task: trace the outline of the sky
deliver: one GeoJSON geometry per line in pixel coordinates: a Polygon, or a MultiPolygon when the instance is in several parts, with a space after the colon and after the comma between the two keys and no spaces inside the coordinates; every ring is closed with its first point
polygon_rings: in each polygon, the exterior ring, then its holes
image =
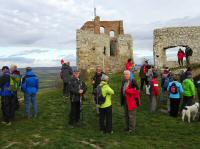
{"type": "MultiPolygon", "coordinates": [[[[5,65],[16,64],[20,67],[25,67],[29,66],[36,67],[46,67],[59,66],[62,58],[71,62],[71,65],[76,65],[76,30],[80,28],[85,22],[94,18],[93,12],[94,0],[0,0],[0,66],[5,65]]],[[[96,0],[97,15],[101,17],[101,20],[123,20],[125,33],[132,35],[134,40],[134,58],[136,63],[141,63],[144,58],[149,59],[153,62],[153,29],[158,28],[177,26],[198,26],[200,23],[200,0],[119,0],[96,0]]],[[[167,52],[173,55],[173,52],[167,52]]]]}

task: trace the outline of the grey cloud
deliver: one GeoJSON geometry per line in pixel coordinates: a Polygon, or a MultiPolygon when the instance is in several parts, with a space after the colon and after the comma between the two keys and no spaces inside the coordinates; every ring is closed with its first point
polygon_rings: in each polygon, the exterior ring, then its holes
{"type": "Polygon", "coordinates": [[[20,56],[24,56],[37,53],[38,54],[45,53],[49,51],[49,50],[35,49],[31,49],[33,50],[25,50],[18,52],[15,54],[10,55],[10,56],[15,57],[20,56]]]}
{"type": "Polygon", "coordinates": [[[32,63],[36,60],[32,58],[28,58],[17,56],[10,56],[8,57],[0,57],[0,62],[4,62],[15,63],[19,63],[17,64],[22,63],[20,64],[28,63],[32,63]]]}

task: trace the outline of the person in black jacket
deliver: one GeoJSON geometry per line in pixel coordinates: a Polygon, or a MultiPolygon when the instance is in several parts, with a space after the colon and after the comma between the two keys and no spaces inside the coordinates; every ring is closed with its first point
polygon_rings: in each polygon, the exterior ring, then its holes
{"type": "Polygon", "coordinates": [[[15,117],[15,102],[14,98],[13,93],[11,90],[10,83],[10,71],[8,66],[4,66],[2,69],[2,71],[3,75],[0,78],[1,98],[1,107],[3,116],[3,120],[2,124],[4,124],[11,125],[11,121],[13,121],[15,117]]]}
{"type": "Polygon", "coordinates": [[[103,72],[102,68],[99,66],[98,66],[96,70],[96,72],[92,80],[93,88],[94,102],[96,110],[96,113],[99,114],[99,108],[97,102],[97,96],[95,94],[95,90],[100,83],[101,83],[101,79],[103,72]]]}
{"type": "Polygon", "coordinates": [[[87,88],[86,84],[82,81],[79,79],[80,73],[77,69],[75,72],[74,70],[73,77],[70,82],[70,97],[71,105],[71,109],[69,117],[69,126],[70,124],[71,128],[74,128],[79,121],[80,120],[81,104],[84,97],[83,97],[86,92],[87,88]]]}
{"type": "Polygon", "coordinates": [[[66,63],[64,63],[62,67],[60,75],[62,80],[63,80],[63,96],[64,96],[68,98],[69,96],[69,81],[71,80],[73,72],[71,66],[70,68],[70,63],[68,62],[66,63]]]}

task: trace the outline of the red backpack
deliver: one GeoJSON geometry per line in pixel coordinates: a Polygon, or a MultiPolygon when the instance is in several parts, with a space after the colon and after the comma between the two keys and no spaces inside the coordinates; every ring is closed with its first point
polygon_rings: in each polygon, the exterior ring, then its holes
{"type": "Polygon", "coordinates": [[[152,92],[154,96],[158,96],[160,92],[158,80],[156,79],[152,79],[152,92]]]}

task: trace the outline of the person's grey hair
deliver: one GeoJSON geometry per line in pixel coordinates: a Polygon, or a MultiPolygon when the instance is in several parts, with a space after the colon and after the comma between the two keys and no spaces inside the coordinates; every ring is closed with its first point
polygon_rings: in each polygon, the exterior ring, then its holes
{"type": "Polygon", "coordinates": [[[109,81],[109,77],[107,75],[103,74],[101,78],[102,81],[104,81],[108,82],[109,81]]]}
{"type": "Polygon", "coordinates": [[[124,73],[125,74],[129,74],[130,76],[130,71],[129,70],[125,70],[124,73]]]}

